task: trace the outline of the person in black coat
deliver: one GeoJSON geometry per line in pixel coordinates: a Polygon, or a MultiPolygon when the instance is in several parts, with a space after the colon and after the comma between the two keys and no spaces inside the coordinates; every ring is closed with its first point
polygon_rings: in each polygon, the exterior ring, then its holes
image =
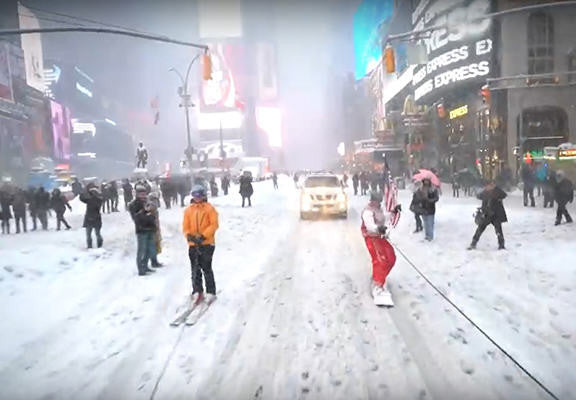
{"type": "Polygon", "coordinates": [[[554,206],[554,196],[555,184],[556,180],[554,171],[548,170],[545,178],[542,183],[542,187],[544,202],[544,208],[548,207],[553,208],[554,206]]]}
{"type": "Polygon", "coordinates": [[[493,224],[498,240],[498,249],[505,249],[505,242],[501,224],[507,222],[507,216],[503,205],[503,201],[508,195],[492,181],[487,181],[483,191],[477,195],[477,198],[482,201],[481,211],[481,217],[478,226],[474,235],[469,249],[475,249],[480,237],[487,227],[488,225],[493,224]]]}
{"type": "Polygon", "coordinates": [[[111,206],[112,212],[119,212],[118,207],[119,199],[119,195],[118,186],[116,180],[114,180],[110,182],[109,187],[110,198],[111,202],[111,206]]]}
{"type": "Polygon", "coordinates": [[[358,194],[359,180],[359,175],[358,173],[354,173],[352,177],[352,181],[353,185],[354,195],[356,195],[358,194]]]}
{"type": "Polygon", "coordinates": [[[530,206],[535,208],[534,190],[537,181],[535,172],[534,167],[530,164],[525,163],[522,167],[521,172],[521,176],[523,183],[523,191],[524,207],[528,206],[528,199],[530,199],[530,206]]]}
{"type": "Polygon", "coordinates": [[[212,197],[217,197],[218,195],[218,186],[214,175],[212,175],[210,180],[209,182],[211,194],[212,197]]]}
{"type": "Polygon", "coordinates": [[[83,225],[86,231],[87,248],[92,248],[92,231],[94,231],[97,239],[97,245],[99,249],[103,244],[103,239],[101,235],[102,222],[101,209],[103,202],[102,195],[96,186],[92,183],[87,185],[87,186],[85,191],[80,195],[80,201],[86,204],[86,210],[83,225]]]}
{"type": "Polygon", "coordinates": [[[240,179],[240,188],[239,192],[242,197],[242,207],[245,207],[245,202],[247,198],[248,201],[248,206],[251,207],[251,197],[254,192],[252,184],[252,177],[249,172],[245,172],[240,179]]]}
{"type": "Polygon", "coordinates": [[[136,197],[134,201],[130,203],[129,208],[130,213],[135,226],[135,230],[137,241],[137,247],[136,262],[139,276],[143,276],[154,271],[148,267],[148,260],[152,261],[153,266],[159,266],[154,264],[157,260],[155,238],[157,227],[157,220],[152,208],[148,200],[148,196],[144,185],[137,184],[135,188],[136,192],[136,197]]]}
{"type": "Polygon", "coordinates": [[[10,219],[12,219],[12,215],[11,208],[13,201],[13,197],[8,186],[9,185],[4,185],[0,191],[0,218],[2,230],[2,234],[10,234],[10,219]]]}
{"type": "Polygon", "coordinates": [[[44,187],[40,187],[36,192],[34,196],[35,205],[36,209],[36,214],[41,223],[43,231],[48,229],[48,212],[50,208],[50,194],[45,191],[44,187]]]}
{"type": "Polygon", "coordinates": [[[230,179],[229,175],[226,175],[221,178],[221,185],[224,195],[227,197],[230,186],[230,179]]]}
{"type": "Polygon", "coordinates": [[[133,188],[131,184],[128,179],[125,179],[123,185],[122,185],[125,208],[127,211],[129,205],[132,201],[134,197],[133,196],[133,188]]]}
{"type": "Polygon", "coordinates": [[[102,212],[110,213],[112,209],[111,204],[112,206],[112,200],[110,187],[108,183],[104,181],[101,185],[100,190],[103,201],[103,202],[102,212]]]}
{"type": "Polygon", "coordinates": [[[165,205],[166,209],[170,209],[173,197],[173,184],[170,178],[163,178],[161,181],[160,185],[160,189],[165,205]]]}
{"type": "Polygon", "coordinates": [[[416,224],[416,228],[414,232],[415,233],[421,232],[423,229],[423,225],[421,216],[423,212],[421,203],[421,196],[419,188],[414,191],[410,207],[410,209],[414,214],[416,224]]]}
{"type": "Polygon", "coordinates": [[[37,229],[37,220],[38,218],[37,213],[36,198],[35,193],[36,195],[36,190],[34,187],[30,186],[28,190],[26,192],[27,201],[30,215],[33,224],[32,231],[36,231],[37,229]]]}
{"type": "Polygon", "coordinates": [[[565,175],[564,171],[560,170],[556,172],[556,183],[554,187],[554,196],[557,203],[558,204],[555,225],[560,225],[563,215],[565,218],[567,223],[572,223],[573,221],[571,217],[566,208],[567,203],[572,203],[574,198],[574,188],[573,184],[565,175]]]}
{"type": "Polygon", "coordinates": [[[436,203],[439,199],[439,192],[432,184],[430,179],[426,178],[422,180],[422,187],[419,189],[417,194],[424,225],[425,237],[426,241],[432,241],[434,237],[435,214],[436,208],[436,203]]]}
{"type": "Polygon", "coordinates": [[[60,231],[61,227],[62,222],[68,231],[72,228],[70,226],[64,218],[64,214],[67,207],[71,212],[72,209],[64,195],[60,191],[59,189],[54,189],[52,193],[51,202],[51,208],[55,211],[57,219],[57,231],[60,231]]]}
{"type": "Polygon", "coordinates": [[[13,208],[15,220],[16,230],[16,234],[21,232],[20,224],[21,226],[22,224],[23,232],[27,232],[26,206],[27,200],[27,193],[23,190],[19,188],[14,195],[13,208]]]}

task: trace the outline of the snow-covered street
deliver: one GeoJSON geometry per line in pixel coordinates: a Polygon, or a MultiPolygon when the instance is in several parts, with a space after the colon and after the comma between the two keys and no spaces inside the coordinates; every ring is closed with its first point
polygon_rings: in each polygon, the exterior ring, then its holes
{"type": "MultiPolygon", "coordinates": [[[[82,226],[83,205],[75,200],[70,221],[74,230],[63,232],[38,232],[0,237],[0,317],[3,325],[0,346],[0,399],[453,399],[544,399],[551,398],[426,283],[400,254],[388,282],[396,304],[391,310],[375,307],[369,294],[370,262],[360,231],[360,213],[367,199],[352,196],[348,220],[299,221],[298,194],[289,178],[282,177],[279,191],[274,191],[271,182],[256,183],[252,208],[241,208],[236,186],[230,196],[213,200],[221,217],[214,260],[218,299],[195,326],[173,328],[168,325],[191,291],[187,245],[181,233],[182,208],[161,211],[164,250],[159,259],[166,265],[151,276],[137,277],[134,228],[127,212],[103,216],[104,249],[87,251],[82,226]]],[[[510,222],[504,225],[507,250],[497,251],[495,233],[488,227],[475,251],[466,251],[475,228],[472,215],[479,202],[472,198],[453,199],[447,189],[437,206],[435,242],[429,243],[413,231],[415,222],[408,208],[411,193],[406,190],[399,194],[405,211],[390,240],[479,326],[560,399],[575,399],[576,365],[576,271],[575,225],[554,226],[554,210],[522,207],[520,194],[512,193],[505,202],[510,222]]]]}

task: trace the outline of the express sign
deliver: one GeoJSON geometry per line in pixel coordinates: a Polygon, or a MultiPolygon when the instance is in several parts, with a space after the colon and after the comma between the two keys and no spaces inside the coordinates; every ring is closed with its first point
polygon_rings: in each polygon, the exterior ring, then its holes
{"type": "Polygon", "coordinates": [[[461,0],[456,2],[449,0],[424,0],[420,3],[426,6],[420,10],[420,18],[416,23],[414,29],[419,29],[430,26],[446,24],[447,27],[433,31],[429,38],[424,40],[429,60],[427,64],[416,69],[412,82],[414,90],[414,100],[422,102],[426,102],[435,93],[435,98],[441,96],[445,91],[454,89],[465,83],[478,83],[485,80],[490,73],[490,65],[493,43],[489,36],[490,20],[477,20],[478,17],[489,12],[489,0],[461,0]]]}

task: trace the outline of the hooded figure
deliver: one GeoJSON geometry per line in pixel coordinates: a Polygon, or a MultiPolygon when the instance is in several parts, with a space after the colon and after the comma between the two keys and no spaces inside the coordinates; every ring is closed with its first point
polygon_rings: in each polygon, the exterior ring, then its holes
{"type": "Polygon", "coordinates": [[[501,250],[505,249],[505,242],[501,224],[507,222],[507,216],[503,205],[503,201],[507,196],[505,192],[491,181],[487,181],[484,190],[476,196],[478,199],[482,200],[482,205],[480,211],[481,215],[477,229],[474,235],[469,249],[475,249],[480,237],[488,225],[493,224],[497,236],[499,249],[501,250]]]}
{"type": "Polygon", "coordinates": [[[61,228],[61,224],[62,222],[68,231],[72,228],[70,226],[64,218],[64,214],[67,207],[71,211],[73,211],[67,200],[65,196],[61,193],[59,189],[54,189],[52,193],[51,202],[51,208],[55,211],[57,219],[57,230],[59,231],[61,228]]]}
{"type": "Polygon", "coordinates": [[[101,235],[102,222],[101,213],[101,209],[103,201],[100,191],[92,182],[86,186],[85,191],[80,196],[80,201],[86,204],[86,209],[83,226],[86,230],[86,236],[87,248],[92,248],[92,231],[95,231],[97,242],[97,246],[100,248],[103,244],[103,239],[101,235]]]}
{"type": "Polygon", "coordinates": [[[240,188],[239,192],[242,197],[242,207],[245,207],[245,200],[248,199],[248,206],[251,207],[251,197],[254,192],[252,184],[252,176],[249,171],[245,171],[240,179],[240,188]]]}

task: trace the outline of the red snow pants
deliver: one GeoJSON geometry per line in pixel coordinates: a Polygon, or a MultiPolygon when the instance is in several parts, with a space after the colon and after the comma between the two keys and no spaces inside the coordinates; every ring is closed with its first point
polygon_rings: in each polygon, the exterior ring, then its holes
{"type": "Polygon", "coordinates": [[[378,284],[382,285],[385,283],[386,279],[394,265],[395,265],[396,257],[394,250],[390,243],[385,238],[366,236],[365,238],[365,242],[372,259],[373,271],[373,280],[378,284]]]}

